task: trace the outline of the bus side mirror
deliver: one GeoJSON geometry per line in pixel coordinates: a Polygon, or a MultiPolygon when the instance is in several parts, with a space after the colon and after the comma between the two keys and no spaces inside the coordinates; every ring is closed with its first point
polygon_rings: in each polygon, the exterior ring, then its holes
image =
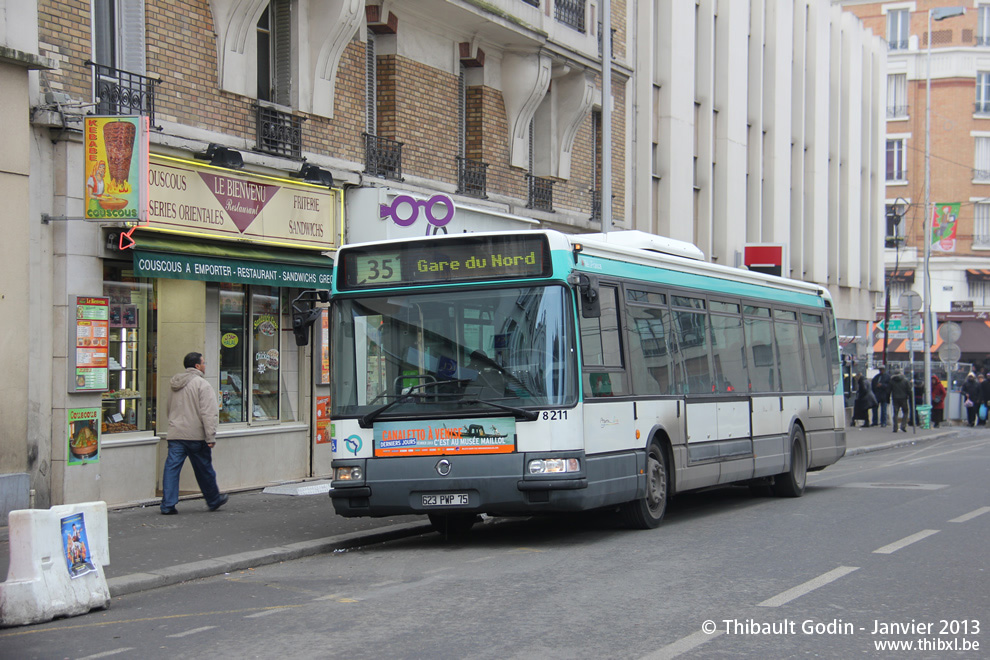
{"type": "Polygon", "coordinates": [[[583,318],[600,318],[601,314],[598,282],[597,277],[588,275],[584,273],[572,273],[568,279],[569,283],[577,288],[581,302],[581,310],[583,318]]]}
{"type": "Polygon", "coordinates": [[[314,322],[321,317],[323,309],[314,306],[316,301],[329,302],[329,291],[319,290],[305,290],[292,301],[292,328],[297,346],[305,346],[309,343],[310,329],[314,322]]]}

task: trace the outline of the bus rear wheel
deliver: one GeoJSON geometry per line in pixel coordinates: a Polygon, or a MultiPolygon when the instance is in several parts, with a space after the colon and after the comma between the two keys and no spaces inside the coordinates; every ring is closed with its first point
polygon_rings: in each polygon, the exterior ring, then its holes
{"type": "Polygon", "coordinates": [[[621,508],[623,518],[627,525],[636,529],[652,529],[658,527],[665,513],[669,494],[668,466],[663,449],[656,443],[651,443],[648,450],[646,471],[647,481],[646,494],[644,498],[625,503],[621,508]]]}
{"type": "Polygon", "coordinates": [[[773,491],[776,496],[783,497],[801,497],[805,490],[807,478],[808,458],[807,447],[804,432],[799,427],[795,427],[791,435],[790,468],[788,472],[778,475],[774,478],[773,491]]]}
{"type": "Polygon", "coordinates": [[[446,539],[461,537],[465,536],[472,528],[478,518],[477,514],[455,514],[429,513],[428,517],[432,527],[446,539]]]}

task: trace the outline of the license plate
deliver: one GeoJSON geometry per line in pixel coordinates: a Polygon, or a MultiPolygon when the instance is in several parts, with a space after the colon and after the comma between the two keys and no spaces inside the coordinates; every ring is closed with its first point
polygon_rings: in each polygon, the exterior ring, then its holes
{"type": "Polygon", "coordinates": [[[422,495],[422,503],[424,507],[433,506],[465,506],[469,504],[468,494],[460,493],[455,493],[451,494],[438,494],[422,495]]]}

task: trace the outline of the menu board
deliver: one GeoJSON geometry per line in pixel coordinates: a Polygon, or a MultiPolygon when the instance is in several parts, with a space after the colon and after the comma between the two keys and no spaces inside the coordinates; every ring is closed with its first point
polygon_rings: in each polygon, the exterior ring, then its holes
{"type": "Polygon", "coordinates": [[[320,376],[317,384],[324,385],[330,384],[330,355],[329,332],[329,324],[328,309],[323,309],[320,316],[320,327],[321,331],[320,338],[320,376]]]}
{"type": "Polygon", "coordinates": [[[109,297],[89,297],[77,296],[75,300],[74,324],[70,326],[70,368],[69,392],[95,392],[107,390],[109,377],[109,336],[110,314],[109,297]]]}
{"type": "Polygon", "coordinates": [[[330,408],[330,396],[317,396],[316,431],[316,444],[323,444],[330,443],[332,434],[329,414],[330,408]]]}

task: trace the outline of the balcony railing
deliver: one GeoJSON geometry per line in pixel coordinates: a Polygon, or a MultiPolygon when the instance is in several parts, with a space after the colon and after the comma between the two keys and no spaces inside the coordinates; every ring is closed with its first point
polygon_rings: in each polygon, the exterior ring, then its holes
{"type": "Polygon", "coordinates": [[[554,181],[549,179],[535,176],[531,174],[527,174],[528,186],[528,199],[527,208],[544,211],[553,211],[553,195],[552,188],[554,181]]]}
{"type": "Polygon", "coordinates": [[[525,3],[535,7],[539,7],[540,5],[541,0],[523,0],[525,3]]]}
{"type": "Polygon", "coordinates": [[[990,182],[990,169],[983,169],[975,168],[972,170],[973,174],[973,180],[979,182],[990,182]]]}
{"type": "Polygon", "coordinates": [[[907,50],[909,46],[909,40],[892,40],[888,42],[888,50],[907,50]]]}
{"type": "Polygon", "coordinates": [[[887,106],[886,113],[888,119],[906,118],[908,115],[908,105],[894,105],[892,106],[887,106]]]}
{"type": "Polygon", "coordinates": [[[457,193],[485,199],[487,196],[487,172],[488,164],[481,161],[462,157],[457,157],[458,177],[458,184],[457,193]]]}
{"type": "Polygon", "coordinates": [[[365,173],[378,177],[395,180],[402,180],[401,153],[402,143],[389,138],[364,133],[365,141],[365,158],[366,162],[365,173]]]}
{"type": "Polygon", "coordinates": [[[990,101],[977,101],[975,104],[975,114],[990,114],[990,101]]]}
{"type": "Polygon", "coordinates": [[[585,0],[554,0],[554,14],[556,20],[580,32],[585,33],[585,18],[586,12],[585,8],[586,4],[585,0]]]}
{"type": "Polygon", "coordinates": [[[296,159],[301,159],[301,126],[304,118],[287,113],[266,105],[255,105],[256,113],[256,147],[260,152],[296,159]]]}
{"type": "Polygon", "coordinates": [[[591,204],[591,220],[600,222],[602,218],[602,204],[601,191],[598,189],[592,189],[591,192],[592,199],[591,204]]]}
{"type": "Polygon", "coordinates": [[[990,46],[990,36],[981,36],[979,35],[975,37],[975,45],[979,47],[983,47],[990,46]]]}
{"type": "Polygon", "coordinates": [[[156,85],[160,84],[161,80],[99,64],[91,61],[85,63],[93,68],[97,102],[95,110],[98,115],[137,115],[148,116],[151,125],[155,126],[154,114],[155,110],[154,98],[156,85]]]}

